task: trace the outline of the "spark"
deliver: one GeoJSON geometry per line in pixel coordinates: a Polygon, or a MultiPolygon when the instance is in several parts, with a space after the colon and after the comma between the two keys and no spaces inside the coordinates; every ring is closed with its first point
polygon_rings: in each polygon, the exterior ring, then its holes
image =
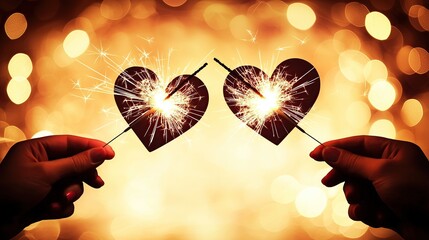
{"type": "MultiPolygon", "coordinates": [[[[90,64],[77,59],[75,60],[84,67],[89,70],[90,74],[83,81],[82,79],[72,80],[73,89],[81,93],[72,95],[81,99],[86,103],[92,99],[95,93],[110,95],[114,92],[115,96],[121,96],[125,98],[127,109],[120,113],[112,110],[117,107],[100,107],[100,113],[112,118],[110,123],[107,123],[95,130],[99,130],[109,126],[113,123],[120,124],[123,118],[132,118],[135,120],[128,125],[127,131],[139,120],[146,117],[150,120],[150,129],[147,130],[146,134],[150,135],[151,141],[156,138],[172,136],[176,136],[182,133],[182,129],[184,125],[189,123],[186,118],[196,120],[201,118],[204,113],[194,109],[191,105],[202,98],[196,90],[197,87],[187,81],[183,75],[187,67],[183,68],[176,68],[172,69],[170,65],[173,55],[174,49],[169,49],[167,54],[163,55],[159,53],[156,55],[146,49],[136,47],[136,51],[131,51],[124,55],[116,55],[111,53],[101,45],[98,47],[93,46],[93,50],[87,55],[94,55],[95,62],[101,62],[101,65],[90,64]],[[134,66],[142,66],[142,69],[152,69],[157,76],[157,82],[149,78],[141,78],[144,74],[141,73],[136,76],[127,76],[123,78],[124,83],[124,87],[120,89],[115,89],[115,79],[128,68],[134,66]],[[170,81],[177,76],[180,76],[175,86],[171,86],[170,81]],[[162,129],[162,136],[155,136],[155,129],[162,129]],[[132,77],[137,77],[138,81],[133,81],[132,77]],[[180,85],[180,89],[173,89],[173,88],[180,85]],[[167,100],[168,93],[173,93],[167,100]],[[104,67],[104,71],[100,71],[100,67],[104,67]]],[[[140,37],[150,44],[154,41],[153,37],[146,38],[140,37]]],[[[211,50],[205,58],[206,58],[215,50],[211,50]]],[[[201,68],[191,76],[195,75],[201,68]]]]}
{"type": "MultiPolygon", "coordinates": [[[[299,81],[303,78],[315,68],[312,68],[301,76],[292,76],[287,73],[287,66],[285,66],[274,73],[271,78],[261,71],[257,71],[253,68],[249,68],[239,69],[239,81],[235,84],[226,84],[226,90],[231,97],[226,98],[227,104],[239,110],[236,114],[245,124],[253,128],[259,133],[264,129],[267,123],[272,125],[273,136],[276,136],[277,129],[273,123],[277,121],[283,124],[283,119],[294,124],[296,128],[320,144],[324,145],[297,124],[306,114],[299,105],[293,104],[303,99],[298,97],[303,93],[307,93],[306,87],[314,83],[318,78],[307,81],[299,81]],[[292,77],[289,81],[287,79],[292,77]]],[[[215,58],[214,60],[231,73],[231,69],[215,58]]]]}
{"type": "Polygon", "coordinates": [[[166,142],[169,136],[177,136],[183,134],[182,130],[187,123],[189,118],[198,121],[205,112],[197,110],[191,107],[191,102],[196,99],[200,100],[202,96],[199,95],[197,90],[198,86],[195,86],[188,81],[188,78],[193,77],[207,65],[206,63],[191,75],[187,76],[179,76],[178,83],[173,89],[169,91],[169,82],[163,80],[155,81],[151,78],[144,76],[150,76],[148,70],[144,68],[140,71],[131,76],[127,73],[122,76],[123,86],[130,84],[135,86],[131,90],[126,87],[121,87],[115,88],[115,94],[125,97],[124,102],[125,106],[123,114],[124,118],[132,120],[127,128],[108,142],[105,146],[109,144],[121,135],[129,130],[142,118],[147,117],[149,126],[146,131],[145,135],[150,137],[150,145],[155,138],[161,136],[156,136],[156,131],[161,128],[162,136],[166,142]]]}
{"type": "Polygon", "coordinates": [[[247,29],[246,32],[248,33],[249,37],[248,39],[243,39],[241,40],[249,42],[253,43],[256,43],[257,39],[257,32],[255,33],[254,34],[251,30],[247,29]]]}
{"type": "Polygon", "coordinates": [[[237,115],[243,122],[257,130],[257,132],[261,132],[266,122],[279,119],[278,113],[279,111],[283,112],[297,122],[301,120],[305,115],[299,107],[287,103],[294,101],[296,101],[295,96],[299,94],[304,87],[303,84],[295,85],[298,81],[299,77],[294,77],[290,82],[286,80],[286,74],[280,71],[272,77],[272,80],[261,72],[259,74],[247,69],[246,71],[239,74],[243,76],[251,76],[252,79],[243,79],[247,82],[252,82],[255,89],[257,89],[257,93],[244,84],[239,84],[237,88],[233,88],[232,85],[228,85],[227,91],[233,96],[226,100],[233,106],[238,107],[239,111],[237,115]],[[258,91],[263,97],[257,95],[258,91]]]}
{"type": "Polygon", "coordinates": [[[155,38],[153,37],[144,37],[140,36],[140,38],[144,40],[149,44],[155,43],[154,42],[155,38]]]}
{"type": "Polygon", "coordinates": [[[296,36],[291,36],[294,37],[300,44],[301,45],[305,45],[303,44],[307,43],[308,39],[308,36],[303,39],[299,38],[296,36]]]}

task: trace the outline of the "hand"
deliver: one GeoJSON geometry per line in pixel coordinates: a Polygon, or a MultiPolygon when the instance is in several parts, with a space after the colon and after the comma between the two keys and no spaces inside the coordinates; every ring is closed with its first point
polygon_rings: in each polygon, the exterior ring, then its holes
{"type": "Polygon", "coordinates": [[[96,168],[106,160],[114,158],[114,152],[110,146],[103,147],[105,143],[96,140],[73,136],[52,136],[43,138],[29,140],[17,143],[7,153],[0,166],[0,239],[12,237],[30,224],[45,219],[52,219],[68,217],[74,212],[74,202],[83,194],[83,182],[95,188],[103,186],[104,182],[98,175],[96,168]]]}
{"type": "Polygon", "coordinates": [[[412,143],[387,139],[379,137],[361,136],[330,141],[321,145],[311,152],[310,156],[319,161],[325,161],[333,168],[322,180],[322,184],[331,187],[345,181],[343,189],[347,200],[350,205],[349,210],[349,216],[354,220],[359,220],[373,227],[386,227],[394,230],[407,239],[429,239],[429,162],[425,155],[419,147],[412,143]]]}

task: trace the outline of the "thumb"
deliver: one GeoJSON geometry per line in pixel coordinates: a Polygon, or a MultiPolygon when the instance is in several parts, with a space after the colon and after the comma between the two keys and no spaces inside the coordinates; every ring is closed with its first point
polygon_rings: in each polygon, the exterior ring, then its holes
{"type": "Polygon", "coordinates": [[[348,151],[341,149],[333,147],[327,147],[323,149],[322,155],[324,160],[332,167],[347,175],[363,178],[372,181],[376,171],[379,167],[381,163],[381,159],[376,159],[354,154],[348,151]]]}
{"type": "Polygon", "coordinates": [[[92,169],[94,169],[100,165],[104,162],[104,160],[113,158],[112,152],[102,147],[90,149],[70,157],[44,162],[46,165],[46,171],[50,177],[52,182],[58,181],[64,178],[80,175],[92,169]]]}

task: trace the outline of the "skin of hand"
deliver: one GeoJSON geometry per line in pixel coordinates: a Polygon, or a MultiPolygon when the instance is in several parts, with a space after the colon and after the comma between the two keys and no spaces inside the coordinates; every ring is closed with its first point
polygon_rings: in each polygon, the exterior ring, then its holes
{"type": "Polygon", "coordinates": [[[45,219],[54,219],[67,217],[73,214],[74,208],[73,202],[77,200],[83,193],[83,182],[95,188],[103,187],[104,183],[98,174],[96,168],[106,160],[114,157],[115,153],[110,146],[103,147],[105,143],[97,140],[74,136],[63,135],[61,136],[52,136],[19,142],[13,145],[0,164],[0,239],[6,239],[14,236],[30,224],[45,219]]]}
{"type": "Polygon", "coordinates": [[[321,180],[324,185],[331,187],[344,182],[343,191],[350,206],[348,213],[351,219],[363,222],[373,227],[384,227],[392,229],[406,239],[429,239],[429,161],[421,149],[413,143],[370,136],[356,136],[347,138],[330,141],[319,146],[310,153],[311,157],[318,161],[326,161],[333,169],[321,180]]]}

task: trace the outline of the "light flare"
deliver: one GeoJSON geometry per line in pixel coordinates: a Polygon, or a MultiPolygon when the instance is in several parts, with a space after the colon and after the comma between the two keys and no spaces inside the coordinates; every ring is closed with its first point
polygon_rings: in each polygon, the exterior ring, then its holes
{"type": "MultiPolygon", "coordinates": [[[[238,116],[244,123],[253,127],[259,132],[264,128],[264,124],[268,121],[283,121],[280,116],[286,115],[287,118],[296,123],[300,121],[305,115],[305,114],[300,107],[289,103],[299,100],[296,96],[303,92],[306,92],[305,87],[313,83],[314,82],[304,82],[299,84],[295,84],[302,78],[296,76],[291,80],[287,82],[286,77],[289,75],[284,71],[278,71],[271,79],[261,72],[260,74],[254,73],[250,75],[252,79],[243,79],[247,82],[252,82],[254,87],[262,96],[258,95],[254,90],[248,88],[245,84],[240,84],[236,89],[229,84],[227,91],[231,93],[233,97],[226,100],[239,108],[238,116]]],[[[239,74],[247,77],[248,73],[239,74]]]]}

